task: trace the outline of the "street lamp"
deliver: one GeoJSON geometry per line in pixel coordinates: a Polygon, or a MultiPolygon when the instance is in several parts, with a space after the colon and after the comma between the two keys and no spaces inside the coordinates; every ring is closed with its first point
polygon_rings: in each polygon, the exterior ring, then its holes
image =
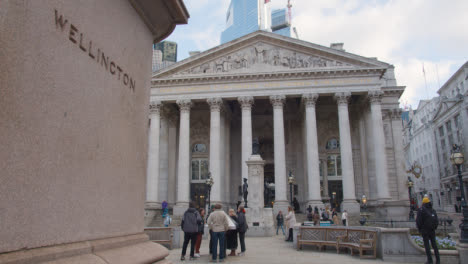
{"type": "Polygon", "coordinates": [[[292,175],[292,171],[289,171],[288,184],[289,182],[290,188],[290,201],[292,207],[293,205],[293,185],[295,182],[294,176],[292,175]]]}
{"type": "Polygon", "coordinates": [[[208,212],[212,212],[210,211],[211,209],[211,203],[210,205],[211,200],[211,196],[210,194],[212,185],[214,184],[214,181],[212,177],[211,178],[211,173],[208,173],[208,178],[205,183],[206,183],[206,184],[208,188],[208,212]]]}
{"type": "Polygon", "coordinates": [[[461,195],[461,202],[463,217],[462,222],[460,225],[461,234],[460,238],[460,242],[464,243],[468,243],[468,210],[465,196],[462,177],[461,170],[461,166],[464,162],[464,156],[462,152],[460,151],[460,147],[455,144],[453,144],[452,149],[452,153],[450,159],[453,165],[456,165],[458,172],[458,176],[459,184],[461,195]]]}
{"type": "MultiPolygon", "coordinates": [[[[366,195],[362,195],[361,199],[362,207],[363,208],[362,211],[366,212],[367,210],[367,199],[366,195]]],[[[365,216],[366,214],[363,213],[361,218],[359,221],[359,222],[361,225],[361,226],[365,225],[365,224],[367,220],[365,216]]]]}
{"type": "Polygon", "coordinates": [[[411,190],[414,185],[414,183],[408,175],[407,185],[408,187],[408,192],[410,205],[409,220],[414,220],[414,216],[412,200],[412,195],[411,190]]]}

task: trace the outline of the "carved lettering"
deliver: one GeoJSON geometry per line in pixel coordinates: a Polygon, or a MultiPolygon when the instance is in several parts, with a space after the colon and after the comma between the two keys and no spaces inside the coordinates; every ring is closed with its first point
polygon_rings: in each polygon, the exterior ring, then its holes
{"type": "Polygon", "coordinates": [[[77,42],[75,38],[75,35],[78,31],[78,29],[72,24],[70,24],[69,39],[71,41],[74,43],[78,43],[77,42]]]}
{"type": "Polygon", "coordinates": [[[114,74],[116,73],[115,68],[115,63],[113,61],[110,63],[110,67],[109,67],[111,74],[115,75],[114,74]]]}
{"type": "Polygon", "coordinates": [[[88,52],[89,50],[88,54],[90,57],[94,59],[95,57],[94,53],[93,55],[92,52],[92,41],[89,41],[88,52]]]}
{"type": "Polygon", "coordinates": [[[68,39],[73,43],[77,44],[78,48],[85,53],[103,67],[107,71],[108,71],[114,76],[117,68],[118,73],[117,80],[134,92],[136,87],[136,81],[117,63],[109,58],[100,48],[97,48],[97,56],[93,48],[93,41],[86,37],[84,33],[80,32],[77,27],[66,19],[54,8],[55,22],[56,29],[60,29],[60,31],[64,31],[69,23],[68,39]],[[79,33],[79,42],[77,39],[79,33]],[[86,42],[88,44],[86,47],[86,42]]]}
{"type": "Polygon", "coordinates": [[[84,51],[85,53],[87,51],[83,45],[82,46],[83,38],[83,33],[80,33],[80,40],[79,45],[80,49],[84,51]]]}
{"type": "Polygon", "coordinates": [[[55,11],[55,17],[56,27],[59,27],[60,25],[60,29],[63,31],[66,24],[67,24],[68,20],[64,19],[62,15],[59,16],[57,10],[53,10],[55,11]]]}

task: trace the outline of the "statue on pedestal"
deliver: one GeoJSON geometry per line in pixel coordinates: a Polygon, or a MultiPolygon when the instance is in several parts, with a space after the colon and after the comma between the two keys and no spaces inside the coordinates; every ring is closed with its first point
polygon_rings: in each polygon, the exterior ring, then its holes
{"type": "Polygon", "coordinates": [[[245,208],[248,208],[247,203],[248,191],[248,187],[247,178],[244,178],[243,181],[244,181],[243,186],[243,196],[245,204],[245,208]]]}
{"type": "Polygon", "coordinates": [[[260,146],[259,141],[259,139],[258,138],[254,138],[252,142],[252,155],[259,155],[260,146]]]}

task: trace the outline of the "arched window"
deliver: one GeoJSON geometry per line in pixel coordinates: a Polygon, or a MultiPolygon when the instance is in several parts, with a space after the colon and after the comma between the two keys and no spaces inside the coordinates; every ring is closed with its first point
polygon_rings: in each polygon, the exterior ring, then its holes
{"type": "Polygon", "coordinates": [[[326,145],[326,149],[328,153],[327,158],[327,176],[342,176],[341,161],[341,157],[339,152],[340,150],[340,143],[338,139],[334,138],[333,138],[329,140],[328,140],[326,145]]]}
{"type": "Polygon", "coordinates": [[[192,147],[191,173],[191,183],[203,183],[208,177],[209,170],[209,166],[208,153],[206,144],[200,143],[195,143],[192,147]]]}

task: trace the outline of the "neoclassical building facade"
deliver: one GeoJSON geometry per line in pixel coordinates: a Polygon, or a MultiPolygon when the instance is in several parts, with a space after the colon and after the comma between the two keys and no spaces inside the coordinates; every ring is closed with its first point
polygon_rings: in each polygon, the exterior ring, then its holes
{"type": "MultiPolygon", "coordinates": [[[[159,208],[162,201],[167,201],[177,215],[182,213],[191,201],[203,207],[207,196],[206,180],[210,174],[214,181],[211,191],[211,203],[219,202],[233,208],[241,200],[240,187],[244,178],[248,179],[247,161],[252,153],[252,140],[258,139],[260,156],[265,160],[265,206],[272,206],[275,211],[286,208],[291,196],[296,197],[303,211],[306,205],[336,207],[357,214],[361,197],[366,196],[369,207],[382,217],[391,214],[395,217],[407,215],[408,197],[402,147],[402,127],[398,99],[404,90],[404,86],[397,86],[392,65],[377,60],[345,52],[341,43],[326,47],[262,31],[257,31],[179,62],[155,74],[152,80],[149,125],[149,151],[147,183],[147,210],[159,208]],[[288,176],[294,176],[294,184],[288,184],[288,176]]],[[[248,190],[250,195],[257,190],[248,190]]]]}

